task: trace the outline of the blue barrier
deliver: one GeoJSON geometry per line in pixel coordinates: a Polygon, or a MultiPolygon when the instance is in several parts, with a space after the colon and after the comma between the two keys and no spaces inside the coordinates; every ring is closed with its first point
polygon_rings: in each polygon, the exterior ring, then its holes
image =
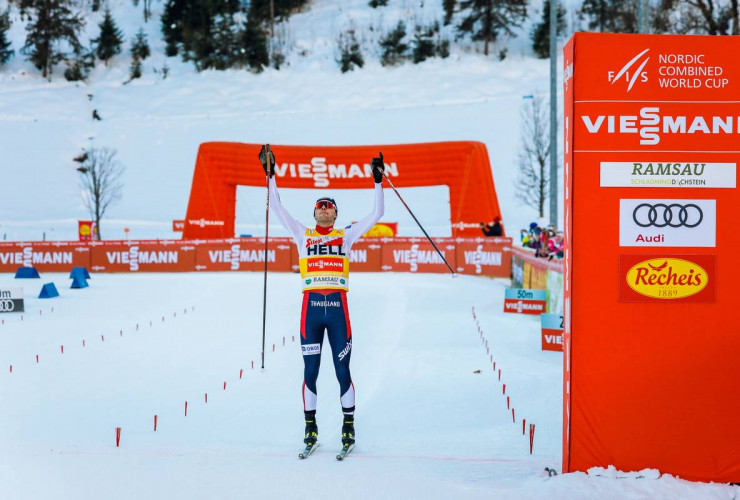
{"type": "Polygon", "coordinates": [[[91,279],[90,275],[86,267],[74,267],[71,271],[69,277],[71,279],[73,279],[75,274],[80,273],[83,278],[87,279],[91,279]]]}
{"type": "Polygon", "coordinates": [[[73,289],[79,289],[84,288],[89,286],[87,282],[84,277],[80,276],[79,274],[75,274],[73,278],[73,279],[71,287],[73,289]]]}
{"type": "Polygon", "coordinates": [[[47,283],[43,285],[38,298],[53,298],[59,296],[59,294],[57,289],[53,282],[47,283]]]}
{"type": "Polygon", "coordinates": [[[17,279],[40,278],[38,271],[33,267],[19,267],[16,272],[15,277],[17,279]]]}

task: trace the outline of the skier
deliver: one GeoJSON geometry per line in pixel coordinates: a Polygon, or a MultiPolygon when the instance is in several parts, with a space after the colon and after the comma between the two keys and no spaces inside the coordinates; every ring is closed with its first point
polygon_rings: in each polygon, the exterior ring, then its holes
{"type": "Polygon", "coordinates": [[[374,183],[374,205],[371,213],[358,222],[339,229],[334,227],[338,212],[337,204],[332,198],[324,197],[318,199],[313,209],[316,224],[314,228],[307,227],[294,219],[281,204],[274,175],[275,159],[273,154],[263,146],[258,157],[269,180],[270,209],[274,211],[283,226],[292,236],[298,248],[300,271],[303,293],[303,301],[300,324],[300,335],[304,364],[304,378],[302,393],[304,405],[306,451],[299,456],[304,459],[317,443],[318,431],[316,420],[317,394],[316,382],[319,373],[321,350],[324,334],[326,330],[336,374],[340,387],[340,397],[343,415],[342,438],[343,450],[338,459],[344,458],[355,442],[354,420],[355,402],[355,392],[349,368],[352,345],[352,335],[346,295],[349,288],[349,256],[352,245],[382,217],[384,212],[384,199],[382,185],[384,166],[382,153],[371,161],[374,183]]]}

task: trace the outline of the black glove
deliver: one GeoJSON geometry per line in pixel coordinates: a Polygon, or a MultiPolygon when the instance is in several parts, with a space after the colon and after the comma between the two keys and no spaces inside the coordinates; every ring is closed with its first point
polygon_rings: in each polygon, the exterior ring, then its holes
{"type": "Polygon", "coordinates": [[[377,184],[382,183],[384,168],[385,170],[382,153],[379,153],[379,157],[373,158],[371,162],[374,181],[377,184]]]}
{"type": "Polygon", "coordinates": [[[273,153],[269,148],[269,145],[267,145],[267,149],[263,144],[259,154],[259,159],[261,163],[266,174],[271,178],[274,176],[275,170],[275,157],[273,153]],[[269,163],[269,169],[268,166],[268,161],[269,163]]]}

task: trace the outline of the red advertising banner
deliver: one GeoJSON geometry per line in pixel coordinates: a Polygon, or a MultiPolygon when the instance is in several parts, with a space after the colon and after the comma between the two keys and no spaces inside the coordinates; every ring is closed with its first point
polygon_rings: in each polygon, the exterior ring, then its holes
{"type": "Polygon", "coordinates": [[[173,272],[194,271],[196,248],[192,243],[178,241],[162,240],[158,241],[94,242],[90,243],[91,254],[89,268],[90,272],[173,272]]]}
{"type": "Polygon", "coordinates": [[[477,238],[473,240],[457,239],[455,247],[456,272],[462,274],[482,275],[494,277],[509,277],[511,270],[511,255],[509,249],[512,243],[511,238],[477,238]]]}
{"type": "Polygon", "coordinates": [[[380,239],[374,238],[363,238],[354,244],[350,252],[350,271],[369,272],[381,272],[382,244],[380,239]]]}
{"type": "Polygon", "coordinates": [[[740,206],[737,184],[740,128],[740,38],[726,36],[625,35],[577,32],[564,48],[564,159],[565,191],[564,324],[563,471],[572,472],[610,464],[625,472],[652,468],[689,480],[740,483],[740,427],[732,416],[740,414],[740,392],[737,362],[740,357],[740,331],[729,319],[736,315],[736,257],[740,233],[734,230],[740,206]]]}
{"type": "Polygon", "coordinates": [[[0,272],[15,272],[19,266],[34,267],[41,272],[62,272],[69,271],[74,267],[89,265],[90,257],[90,249],[87,243],[69,242],[23,242],[19,243],[6,243],[0,246],[0,272]]]}
{"type": "MultiPolygon", "coordinates": [[[[449,270],[440,256],[431,244],[425,238],[408,238],[403,242],[391,239],[382,239],[382,263],[381,270],[385,271],[402,272],[449,273],[449,270]]],[[[455,247],[453,238],[438,238],[434,241],[454,270],[455,262],[455,247]]]]}
{"type": "MultiPolygon", "coordinates": [[[[199,271],[259,271],[264,269],[265,257],[265,250],[264,241],[256,238],[243,238],[200,243],[196,255],[195,269],[199,271]]],[[[270,271],[281,272],[291,271],[291,242],[283,240],[275,241],[268,241],[267,260],[270,271]]]]}
{"type": "Polygon", "coordinates": [[[185,221],[183,220],[173,220],[172,223],[172,231],[175,232],[183,232],[185,227],[185,221]]]}

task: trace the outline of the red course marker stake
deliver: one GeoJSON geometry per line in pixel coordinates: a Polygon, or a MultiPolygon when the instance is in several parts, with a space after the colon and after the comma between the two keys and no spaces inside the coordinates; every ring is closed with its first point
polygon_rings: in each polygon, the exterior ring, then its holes
{"type": "Polygon", "coordinates": [[[83,338],[82,342],[82,346],[85,347],[85,341],[83,338]]]}
{"type": "Polygon", "coordinates": [[[501,378],[501,369],[499,369],[498,372],[498,379],[500,382],[501,378]]]}
{"type": "Polygon", "coordinates": [[[254,369],[254,362],[252,359],[251,364],[251,369],[254,369]]]}
{"type": "Polygon", "coordinates": [[[503,384],[502,390],[504,395],[506,394],[506,384],[503,384]]]}
{"type": "Polygon", "coordinates": [[[513,408],[511,408],[512,414],[512,418],[514,424],[515,422],[515,409],[513,408]]]}
{"type": "Polygon", "coordinates": [[[285,338],[283,335],[282,343],[283,347],[285,344],[285,338]]]}
{"type": "Polygon", "coordinates": [[[154,418],[154,430],[156,433],[157,429],[158,417],[155,413],[154,418]]]}
{"type": "Polygon", "coordinates": [[[185,417],[187,417],[188,403],[189,402],[185,401],[185,417]]]}
{"type": "Polygon", "coordinates": [[[208,403],[208,396],[206,392],[205,395],[205,403],[208,403]]]}
{"type": "Polygon", "coordinates": [[[522,422],[522,434],[525,435],[525,429],[526,419],[523,419],[522,422]]]}
{"type": "Polygon", "coordinates": [[[535,430],[535,424],[531,424],[529,425],[530,433],[530,454],[532,454],[533,450],[533,445],[535,430]]]}
{"type": "Polygon", "coordinates": [[[223,390],[226,390],[226,385],[227,385],[226,381],[224,381],[223,386],[223,390]]]}
{"type": "Polygon", "coordinates": [[[36,362],[38,365],[39,361],[39,355],[36,355],[36,362]]]}
{"type": "Polygon", "coordinates": [[[240,369],[240,371],[239,378],[242,379],[243,371],[243,369],[240,369]]]}
{"type": "Polygon", "coordinates": [[[116,427],[116,447],[119,447],[121,435],[121,429],[120,427],[116,427]]]}
{"type": "Polygon", "coordinates": [[[61,345],[61,354],[64,354],[64,347],[65,346],[61,345]]]}
{"type": "Polygon", "coordinates": [[[274,353],[275,349],[275,344],[273,344],[272,346],[272,350],[274,353]]]}
{"type": "Polygon", "coordinates": [[[101,339],[104,343],[104,335],[101,335],[101,339]]]}
{"type": "Polygon", "coordinates": [[[493,368],[495,372],[496,370],[496,362],[493,362],[493,368]]]}
{"type": "Polygon", "coordinates": [[[511,408],[510,407],[510,399],[508,395],[507,397],[507,409],[511,408]]]}
{"type": "Polygon", "coordinates": [[[12,373],[13,369],[12,364],[10,366],[10,373],[12,373]]]}

